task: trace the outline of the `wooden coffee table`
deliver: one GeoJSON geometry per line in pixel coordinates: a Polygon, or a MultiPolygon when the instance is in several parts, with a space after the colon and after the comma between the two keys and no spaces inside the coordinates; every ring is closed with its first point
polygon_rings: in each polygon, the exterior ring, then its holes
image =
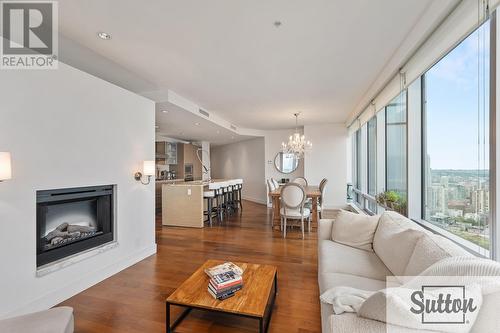
{"type": "Polygon", "coordinates": [[[209,281],[209,278],[204,271],[205,268],[215,266],[223,263],[223,261],[213,260],[208,260],[170,295],[166,301],[166,319],[167,333],[171,333],[175,328],[188,314],[193,309],[217,312],[255,319],[259,321],[259,332],[267,332],[277,292],[277,269],[275,266],[236,262],[234,263],[244,269],[243,278],[244,287],[232,297],[222,301],[217,300],[212,297],[207,290],[209,281]],[[170,309],[172,305],[186,308],[171,326],[170,322],[170,309]]]}

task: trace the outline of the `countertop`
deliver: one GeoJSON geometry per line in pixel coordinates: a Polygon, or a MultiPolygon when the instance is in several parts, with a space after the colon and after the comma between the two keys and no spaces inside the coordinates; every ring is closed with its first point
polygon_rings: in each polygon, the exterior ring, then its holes
{"type": "Polygon", "coordinates": [[[167,184],[180,182],[184,182],[184,179],[173,179],[167,180],[159,179],[161,180],[156,180],[156,183],[159,184],[167,184]]]}

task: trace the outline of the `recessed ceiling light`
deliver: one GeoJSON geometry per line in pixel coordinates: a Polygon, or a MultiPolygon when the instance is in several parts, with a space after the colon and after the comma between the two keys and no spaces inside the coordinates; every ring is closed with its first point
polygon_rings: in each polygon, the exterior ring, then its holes
{"type": "Polygon", "coordinates": [[[98,37],[104,40],[109,40],[111,39],[111,35],[105,32],[98,32],[98,37]]]}
{"type": "Polygon", "coordinates": [[[155,129],[159,129],[159,126],[157,125],[155,125],[155,129]]]}
{"type": "Polygon", "coordinates": [[[162,110],[162,113],[169,113],[169,111],[167,110],[162,110]]]}
{"type": "Polygon", "coordinates": [[[196,122],[195,125],[198,126],[201,124],[198,122],[196,122]]]}

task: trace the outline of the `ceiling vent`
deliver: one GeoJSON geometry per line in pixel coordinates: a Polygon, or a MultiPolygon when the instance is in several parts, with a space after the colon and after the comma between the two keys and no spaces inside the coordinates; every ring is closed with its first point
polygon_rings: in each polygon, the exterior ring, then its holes
{"type": "Polygon", "coordinates": [[[210,116],[208,112],[202,109],[199,109],[199,113],[207,117],[208,118],[210,116]]]}
{"type": "Polygon", "coordinates": [[[231,124],[230,127],[232,130],[236,131],[237,129],[237,127],[236,126],[231,124]]]}

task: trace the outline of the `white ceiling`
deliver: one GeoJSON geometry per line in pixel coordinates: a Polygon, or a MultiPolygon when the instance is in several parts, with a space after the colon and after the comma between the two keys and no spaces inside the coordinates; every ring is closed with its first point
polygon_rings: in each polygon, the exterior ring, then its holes
{"type": "Polygon", "coordinates": [[[207,119],[200,117],[177,106],[168,102],[163,102],[156,105],[156,123],[157,127],[156,132],[157,136],[161,136],[186,141],[195,142],[206,141],[210,142],[212,146],[222,145],[255,138],[255,136],[240,135],[230,130],[218,125],[207,119]],[[167,111],[166,113],[162,111],[167,111]]]}
{"type": "Polygon", "coordinates": [[[302,111],[301,123],[344,122],[429,6],[440,0],[232,0],[185,0],[181,1],[163,0],[134,1],[130,0],[59,0],[59,28],[62,35],[88,49],[88,53],[63,51],[86,70],[160,102],[166,101],[166,93],[169,89],[191,100],[203,108],[242,128],[273,129],[294,127],[293,112],[302,111]],[[95,37],[98,30],[112,34],[112,40],[104,41],[95,37]],[[91,53],[107,58],[106,62],[90,62],[91,53]],[[126,75],[119,74],[108,63],[117,64],[119,69],[128,71],[126,75]],[[274,21],[282,21],[281,28],[274,27],[274,21]],[[136,75],[138,80],[130,79],[136,75]]]}

